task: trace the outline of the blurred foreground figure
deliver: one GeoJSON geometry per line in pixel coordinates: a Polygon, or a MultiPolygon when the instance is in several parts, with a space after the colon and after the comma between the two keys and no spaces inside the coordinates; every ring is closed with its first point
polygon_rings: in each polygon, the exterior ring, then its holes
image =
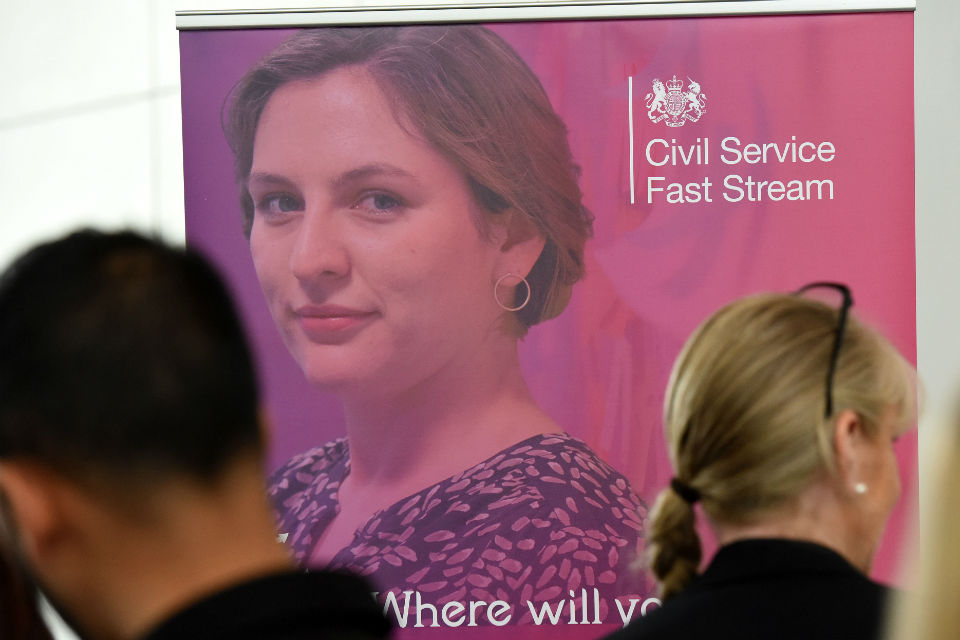
{"type": "Polygon", "coordinates": [[[0,281],[0,489],[4,493],[9,544],[39,585],[83,637],[98,639],[234,639],[379,638],[389,629],[363,581],[343,574],[294,572],[276,536],[262,481],[263,436],[251,357],[227,292],[212,269],[199,256],[127,233],[80,232],[32,250],[15,262],[0,281]]]}
{"type": "Polygon", "coordinates": [[[665,425],[675,477],[657,500],[651,522],[652,567],[660,583],[664,605],[617,634],[616,638],[660,639],[720,638],[851,640],[877,638],[881,634],[888,590],[866,577],[885,524],[901,491],[893,441],[916,421],[915,372],[887,340],[849,315],[852,297],[845,285],[816,282],[795,295],[765,294],[738,300],[718,311],[694,332],[674,365],[665,403],[665,425]],[[702,547],[695,526],[695,506],[700,504],[721,546],[706,570],[698,575],[702,547]],[[831,296],[830,305],[808,297],[831,296]]]}
{"type": "Polygon", "coordinates": [[[927,458],[930,463],[925,466],[919,535],[915,541],[911,560],[914,573],[910,582],[913,588],[899,595],[889,635],[890,640],[953,640],[960,637],[960,556],[957,550],[960,537],[960,512],[953,503],[960,494],[960,406],[948,427],[928,436],[932,443],[927,458]]]}
{"type": "MultiPolygon", "coordinates": [[[[8,551],[0,546],[0,637],[4,640],[51,640],[51,635],[40,615],[36,602],[35,591],[17,568],[11,564],[8,551]]],[[[5,535],[0,522],[0,539],[5,535]]]]}

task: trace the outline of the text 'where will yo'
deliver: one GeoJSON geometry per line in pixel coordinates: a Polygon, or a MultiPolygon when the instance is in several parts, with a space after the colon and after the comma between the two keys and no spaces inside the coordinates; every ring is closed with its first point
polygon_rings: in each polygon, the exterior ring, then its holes
{"type": "Polygon", "coordinates": [[[384,615],[391,619],[399,628],[450,627],[505,626],[515,621],[515,615],[523,616],[521,623],[539,626],[620,624],[625,627],[634,617],[646,615],[649,610],[659,607],[661,603],[660,599],[631,597],[614,598],[615,614],[596,588],[590,589],[581,588],[577,591],[569,591],[570,598],[539,602],[527,601],[517,608],[503,600],[448,601],[442,604],[432,604],[418,591],[406,590],[399,594],[388,592],[381,598],[379,592],[373,592],[374,599],[382,602],[384,615]]]}

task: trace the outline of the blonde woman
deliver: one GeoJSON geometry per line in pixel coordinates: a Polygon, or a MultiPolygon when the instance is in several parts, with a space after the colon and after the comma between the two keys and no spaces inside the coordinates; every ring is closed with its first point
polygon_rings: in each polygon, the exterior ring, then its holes
{"type": "Polygon", "coordinates": [[[624,629],[616,638],[755,638],[854,639],[878,636],[888,590],[867,577],[883,528],[901,490],[893,442],[916,420],[914,370],[883,337],[848,314],[853,301],[847,287],[833,283],[813,283],[794,295],[764,294],[739,300],[714,313],[689,339],[674,366],[665,402],[665,425],[675,477],[654,506],[650,531],[653,570],[660,582],[663,607],[624,629]],[[703,573],[698,575],[702,547],[695,526],[695,506],[700,504],[721,548],[703,573]],[[819,302],[820,292],[837,299],[835,305],[819,302]]]}

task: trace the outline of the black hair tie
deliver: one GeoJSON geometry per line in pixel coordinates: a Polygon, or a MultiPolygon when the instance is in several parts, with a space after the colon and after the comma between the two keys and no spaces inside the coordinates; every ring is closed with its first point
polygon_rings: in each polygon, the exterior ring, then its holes
{"type": "Polygon", "coordinates": [[[674,477],[670,482],[670,487],[679,497],[692,506],[701,499],[701,494],[699,491],[674,477]]]}

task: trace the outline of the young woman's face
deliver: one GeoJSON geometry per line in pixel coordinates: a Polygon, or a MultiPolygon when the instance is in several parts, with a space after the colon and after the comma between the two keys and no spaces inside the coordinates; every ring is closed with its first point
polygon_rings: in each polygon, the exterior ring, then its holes
{"type": "Polygon", "coordinates": [[[314,79],[284,84],[272,95],[259,120],[248,187],[256,208],[250,240],[254,264],[270,310],[290,350],[311,382],[345,392],[398,393],[445,371],[466,368],[490,337],[502,334],[496,326],[501,313],[492,296],[501,253],[494,241],[479,232],[476,222],[480,214],[463,175],[431,146],[402,129],[377,84],[363,68],[343,66],[314,79]]]}

